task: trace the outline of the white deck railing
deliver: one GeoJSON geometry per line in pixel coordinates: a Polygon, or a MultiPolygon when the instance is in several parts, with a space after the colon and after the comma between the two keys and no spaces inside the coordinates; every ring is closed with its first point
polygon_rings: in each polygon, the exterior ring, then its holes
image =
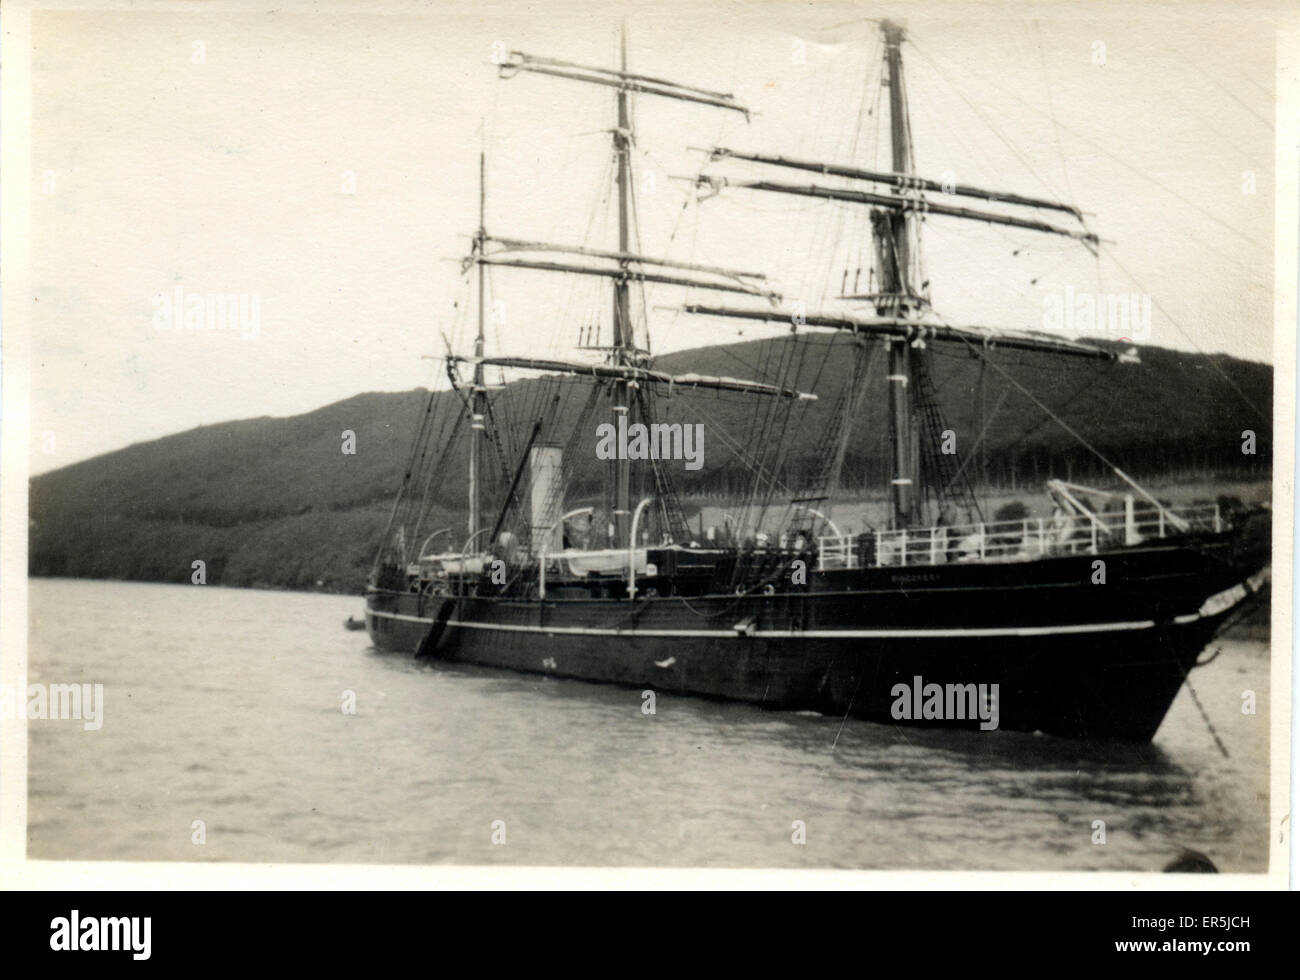
{"type": "Polygon", "coordinates": [[[819,537],[818,569],[928,565],[967,561],[1018,561],[1063,554],[1096,553],[1099,549],[1135,544],[1185,532],[1176,525],[1183,523],[1185,530],[1219,532],[1224,529],[1217,503],[1124,513],[1119,512],[1082,516],[1067,516],[871,532],[861,535],[834,535],[819,537]]]}

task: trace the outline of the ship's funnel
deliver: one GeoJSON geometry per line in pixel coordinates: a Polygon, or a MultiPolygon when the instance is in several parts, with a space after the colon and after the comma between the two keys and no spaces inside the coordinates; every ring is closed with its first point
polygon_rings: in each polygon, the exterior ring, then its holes
{"type": "Polygon", "coordinates": [[[562,447],[551,445],[533,446],[530,452],[530,510],[532,550],[534,554],[559,552],[563,545],[563,528],[558,524],[563,511],[562,447]]]}

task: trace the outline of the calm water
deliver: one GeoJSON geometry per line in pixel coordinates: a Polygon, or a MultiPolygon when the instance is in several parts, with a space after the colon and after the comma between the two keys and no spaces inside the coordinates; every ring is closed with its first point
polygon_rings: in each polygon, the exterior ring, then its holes
{"type": "Polygon", "coordinates": [[[655,716],[642,714],[640,691],[428,664],[373,651],[363,633],[342,630],[342,619],[361,610],[357,598],[197,587],[38,579],[31,583],[30,682],[105,684],[103,727],[89,732],[77,721],[34,721],[29,724],[29,856],[37,858],[871,868],[1157,870],[1184,845],[1205,852],[1224,871],[1264,871],[1267,858],[1267,645],[1231,640],[1218,661],[1192,675],[1197,691],[1231,756],[1223,758],[1185,689],[1150,747],[1107,746],[1023,734],[938,732],[660,695],[655,716]],[[1241,715],[1241,691],[1258,694],[1259,714],[1241,715]],[[1107,845],[1092,844],[1092,821],[1106,821],[1107,845]],[[796,820],[806,824],[806,846],[790,842],[796,820]],[[506,843],[492,844],[492,824],[504,820],[506,843]],[[195,820],[205,823],[206,844],[191,843],[195,820]],[[342,712],[344,691],[355,692],[356,714],[342,712]]]}

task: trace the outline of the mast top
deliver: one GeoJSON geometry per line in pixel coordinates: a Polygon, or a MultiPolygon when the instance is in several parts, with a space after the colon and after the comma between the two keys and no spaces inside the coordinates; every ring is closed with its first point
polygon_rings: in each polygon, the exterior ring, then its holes
{"type": "Polygon", "coordinates": [[[880,28],[885,37],[888,44],[893,45],[899,45],[906,37],[906,29],[905,22],[886,19],[881,21],[880,28]]]}

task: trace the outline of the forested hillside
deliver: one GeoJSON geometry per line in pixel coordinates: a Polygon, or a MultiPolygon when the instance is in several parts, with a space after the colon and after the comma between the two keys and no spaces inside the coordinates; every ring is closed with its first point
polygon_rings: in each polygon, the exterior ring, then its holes
{"type": "MultiPolygon", "coordinates": [[[[210,584],[360,590],[388,514],[428,392],[364,394],[291,418],[254,418],[207,426],[124,449],[36,477],[31,484],[30,569],[33,574],[188,582],[192,559],[204,559],[210,584]],[[341,433],[355,432],[356,454],[341,453],[341,433]]],[[[1139,365],[1093,366],[1036,354],[998,354],[1005,371],[1100,451],[1135,475],[1187,474],[1232,480],[1266,476],[1271,463],[1271,431],[1247,403],[1271,411],[1272,368],[1259,363],[1147,347],[1139,365]],[[1258,453],[1242,455],[1242,431],[1257,432],[1258,453]]],[[[1037,487],[1049,476],[1085,478],[1100,471],[1096,460],[1011,383],[972,356],[935,352],[935,374],[947,423],[958,435],[959,453],[985,432],[979,457],[967,469],[980,483],[1002,487],[1037,487]]],[[[657,365],[669,371],[754,377],[766,366],[785,365],[788,381],[831,394],[812,405],[786,434],[783,480],[793,487],[818,467],[818,447],[852,362],[847,340],[796,358],[786,338],[699,349],[663,356],[657,365]]],[[[677,473],[678,488],[688,500],[717,499],[747,487],[750,475],[719,436],[742,444],[755,410],[742,398],[683,394],[675,394],[671,422],[704,422],[710,437],[702,470],[677,473]]],[[[841,484],[846,495],[874,489],[883,484],[884,380],[876,370],[852,432],[841,484]]],[[[449,518],[456,518],[463,492],[464,459],[449,457],[439,499],[449,518]]],[[[527,424],[515,407],[528,405],[538,382],[520,381],[497,393],[502,417],[527,424]]],[[[435,411],[453,410],[455,393],[435,395],[435,411]]]]}

